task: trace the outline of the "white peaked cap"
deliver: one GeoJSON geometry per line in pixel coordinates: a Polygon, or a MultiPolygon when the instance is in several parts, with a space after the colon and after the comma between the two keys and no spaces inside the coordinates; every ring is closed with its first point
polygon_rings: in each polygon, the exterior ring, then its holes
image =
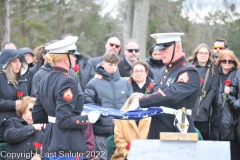
{"type": "Polygon", "coordinates": [[[161,44],[173,42],[180,42],[181,40],[180,36],[184,35],[184,33],[174,32],[172,33],[159,33],[151,34],[150,36],[156,40],[156,44],[161,44]]]}
{"type": "MultiPolygon", "coordinates": [[[[60,53],[58,54],[68,53],[68,51],[72,50],[76,50],[76,43],[78,39],[78,37],[76,36],[72,36],[74,37],[70,37],[66,39],[61,40],[46,46],[45,49],[48,50],[49,53],[60,53]]],[[[73,53],[76,54],[80,54],[77,52],[73,53]]]]}

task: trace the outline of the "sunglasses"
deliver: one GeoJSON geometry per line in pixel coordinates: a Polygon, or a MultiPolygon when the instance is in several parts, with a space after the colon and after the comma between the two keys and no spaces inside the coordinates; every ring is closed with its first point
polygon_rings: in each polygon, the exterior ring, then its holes
{"type": "Polygon", "coordinates": [[[134,50],[136,54],[137,53],[139,52],[139,49],[125,49],[130,53],[132,53],[134,50]]]}
{"type": "Polygon", "coordinates": [[[233,60],[229,60],[223,59],[225,60],[221,60],[221,63],[226,64],[226,63],[231,64],[235,63],[234,62],[233,60]]]}
{"type": "Polygon", "coordinates": [[[217,50],[215,49],[224,50],[225,49],[224,46],[213,46],[213,49],[217,50]]]}
{"type": "Polygon", "coordinates": [[[112,48],[114,45],[116,49],[120,48],[120,45],[112,44],[114,43],[109,43],[109,44],[112,48]]]}

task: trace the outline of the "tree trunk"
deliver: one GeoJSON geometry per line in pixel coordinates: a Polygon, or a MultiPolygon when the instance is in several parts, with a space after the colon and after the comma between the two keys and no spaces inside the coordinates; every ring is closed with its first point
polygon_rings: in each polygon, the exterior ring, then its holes
{"type": "Polygon", "coordinates": [[[26,46],[27,45],[26,38],[26,28],[25,24],[27,19],[27,4],[26,0],[22,0],[21,3],[21,10],[22,8],[21,13],[21,27],[20,25],[22,37],[22,42],[23,46],[26,46]]]}
{"type": "MultiPolygon", "coordinates": [[[[5,11],[4,16],[5,14],[4,25],[5,23],[3,34],[2,43],[1,47],[5,42],[10,42],[10,36],[11,32],[10,27],[10,7],[9,0],[5,0],[5,11]]],[[[1,3],[4,4],[4,2],[1,3]]]]}
{"type": "Polygon", "coordinates": [[[146,57],[146,47],[148,28],[149,13],[150,7],[150,0],[135,0],[134,17],[133,24],[132,37],[137,40],[138,40],[140,47],[140,53],[141,53],[139,58],[142,60],[144,60],[146,57]]]}
{"type": "Polygon", "coordinates": [[[57,18],[57,30],[56,37],[61,37],[62,27],[63,12],[63,10],[62,12],[63,8],[64,0],[59,0],[58,5],[58,11],[57,15],[58,13],[57,18]]]}
{"type": "Polygon", "coordinates": [[[134,7],[134,1],[136,0],[125,0],[125,10],[123,18],[124,18],[123,23],[123,42],[122,46],[125,47],[124,45],[126,41],[130,38],[132,38],[132,31],[133,23],[134,7]]]}

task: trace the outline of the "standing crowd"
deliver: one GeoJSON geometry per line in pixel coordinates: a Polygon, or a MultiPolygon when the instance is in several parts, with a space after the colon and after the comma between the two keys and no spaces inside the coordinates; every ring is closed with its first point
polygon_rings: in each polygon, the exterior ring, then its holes
{"type": "Polygon", "coordinates": [[[123,46],[117,37],[110,37],[105,44],[105,52],[101,57],[89,58],[77,50],[77,37],[71,34],[66,34],[59,40],[53,40],[37,47],[33,50],[28,47],[18,48],[10,42],[4,44],[0,56],[0,160],[20,159],[24,160],[29,159],[33,160],[46,159],[69,159],[123,160],[127,159],[132,139],[159,139],[159,132],[194,132],[198,129],[204,140],[223,141],[230,141],[231,160],[240,160],[240,98],[240,63],[234,52],[229,49],[226,40],[217,38],[212,47],[204,43],[199,44],[194,50],[190,57],[185,57],[181,42],[182,33],[157,33],[150,36],[157,41],[149,49],[149,57],[143,61],[139,59],[141,53],[139,43],[134,39],[128,39],[123,46]],[[111,108],[124,111],[130,111],[140,108],[148,108],[152,106],[164,106],[164,112],[159,115],[139,120],[116,120],[102,116],[98,113],[93,111],[87,114],[83,112],[84,104],[93,104],[105,108],[111,108]],[[179,127],[179,122],[175,121],[175,112],[185,113],[183,106],[186,110],[186,128],[179,127]],[[122,47],[124,56],[120,56],[122,47]]]}

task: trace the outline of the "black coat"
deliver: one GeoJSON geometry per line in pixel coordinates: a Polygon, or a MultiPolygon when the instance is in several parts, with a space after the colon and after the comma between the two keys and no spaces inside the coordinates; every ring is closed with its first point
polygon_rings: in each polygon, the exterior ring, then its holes
{"type": "Polygon", "coordinates": [[[13,159],[13,160],[17,159],[22,160],[31,159],[31,158],[36,151],[35,146],[34,148],[33,142],[43,143],[44,135],[45,135],[44,130],[38,131],[30,124],[26,124],[28,123],[21,117],[13,117],[15,118],[11,118],[6,121],[6,127],[5,134],[4,134],[7,144],[7,154],[10,155],[12,153],[26,153],[21,155],[23,156],[18,158],[16,157],[6,157],[6,160],[8,160],[13,159]]]}
{"type": "Polygon", "coordinates": [[[158,72],[162,69],[161,68],[165,66],[165,65],[162,60],[157,60],[153,59],[151,56],[145,60],[147,63],[149,67],[153,74],[154,77],[154,79],[157,74],[158,76],[158,72]]]}
{"type": "Polygon", "coordinates": [[[83,153],[87,150],[86,146],[86,142],[83,134],[88,125],[88,115],[80,116],[83,109],[83,96],[81,92],[80,92],[74,79],[69,76],[68,71],[62,68],[58,67],[54,67],[53,71],[46,76],[42,79],[39,85],[35,103],[33,109],[32,114],[34,123],[48,123],[48,116],[55,117],[56,119],[55,123],[49,122],[46,129],[46,132],[43,144],[43,152],[62,154],[62,152],[67,153],[83,153]]]}
{"type": "MultiPolygon", "coordinates": [[[[237,140],[237,133],[236,129],[237,127],[237,116],[238,118],[237,112],[234,107],[234,100],[232,100],[233,96],[228,96],[228,98],[223,105],[224,100],[223,97],[222,93],[224,92],[224,85],[225,87],[224,81],[228,79],[229,80],[233,81],[235,79],[240,76],[240,72],[235,68],[231,69],[227,75],[223,73],[221,67],[220,69],[220,81],[217,94],[213,101],[212,106],[212,114],[210,122],[211,123],[210,138],[216,140],[237,140]]],[[[230,94],[232,94],[231,91],[230,94]]]]}
{"type": "Polygon", "coordinates": [[[16,95],[17,91],[21,92],[25,92],[23,96],[28,96],[30,95],[31,87],[31,81],[28,72],[28,66],[26,62],[24,57],[16,50],[9,50],[6,52],[5,50],[0,56],[0,67],[3,67],[7,65],[12,59],[16,58],[20,58],[22,62],[22,65],[21,74],[18,80],[18,83],[14,85],[12,81],[8,79],[7,78],[4,71],[0,71],[0,141],[4,142],[5,121],[10,118],[15,117],[16,117],[16,113],[15,106],[16,108],[16,103],[15,101],[19,99],[16,95]]]}
{"type": "MultiPolygon", "coordinates": [[[[183,106],[187,109],[192,109],[196,102],[197,98],[199,94],[200,86],[200,79],[199,74],[195,67],[191,63],[187,62],[185,58],[181,56],[181,58],[174,62],[163,67],[159,73],[158,77],[160,78],[156,82],[154,88],[154,93],[147,96],[139,100],[140,107],[145,108],[153,106],[163,106],[175,109],[181,109],[183,106]]],[[[162,114],[152,117],[151,123],[148,136],[149,139],[159,139],[159,132],[177,132],[173,124],[175,116],[171,114],[162,113],[162,114]]],[[[188,132],[194,132],[194,126],[193,121],[191,116],[187,116],[189,124],[188,132]]]]}
{"type": "Polygon", "coordinates": [[[89,62],[89,58],[85,56],[81,55],[79,55],[78,58],[78,63],[80,67],[79,72],[79,80],[81,85],[82,91],[84,91],[87,83],[94,77],[95,73],[93,65],[89,62]]]}
{"type": "MultiPolygon", "coordinates": [[[[41,80],[53,70],[53,66],[51,64],[47,63],[42,66],[41,67],[37,72],[38,73],[35,73],[32,79],[31,91],[31,95],[32,97],[36,97],[36,94],[38,86],[41,80]]],[[[69,75],[77,82],[79,90],[82,91],[80,84],[80,82],[77,75],[73,70],[74,69],[70,69],[69,71],[69,75]]]]}
{"type": "Polygon", "coordinates": [[[204,66],[200,66],[196,60],[193,64],[199,72],[200,74],[200,77],[204,79],[205,83],[206,83],[204,88],[203,88],[204,84],[201,84],[201,90],[195,105],[192,113],[194,122],[195,121],[209,121],[209,116],[212,103],[213,99],[215,96],[217,92],[219,85],[219,70],[217,66],[215,64],[214,67],[214,73],[215,73],[212,77],[212,73],[211,66],[210,62],[207,63],[203,70],[200,70],[199,68],[204,66]],[[207,75],[208,79],[206,79],[206,73],[209,68],[208,77],[207,75]],[[203,90],[206,92],[206,93],[205,98],[203,94],[204,94],[203,90]],[[202,97],[202,99],[200,103],[199,104],[200,98],[201,95],[202,97]],[[201,71],[204,73],[200,73],[201,71]]]}
{"type": "Polygon", "coordinates": [[[153,80],[151,78],[147,77],[146,80],[145,84],[141,87],[143,88],[140,88],[136,82],[134,81],[132,77],[130,79],[129,77],[129,82],[131,83],[133,90],[133,92],[143,93],[144,94],[148,94],[150,93],[152,88],[153,88],[154,84],[153,80]]]}
{"type": "MultiPolygon", "coordinates": [[[[118,65],[119,72],[122,78],[123,77],[131,77],[131,72],[130,72],[132,68],[132,67],[127,61],[125,57],[121,60],[120,61],[118,65]]],[[[152,80],[153,78],[153,74],[151,70],[149,70],[148,74],[148,78],[149,76],[152,80]]]]}

